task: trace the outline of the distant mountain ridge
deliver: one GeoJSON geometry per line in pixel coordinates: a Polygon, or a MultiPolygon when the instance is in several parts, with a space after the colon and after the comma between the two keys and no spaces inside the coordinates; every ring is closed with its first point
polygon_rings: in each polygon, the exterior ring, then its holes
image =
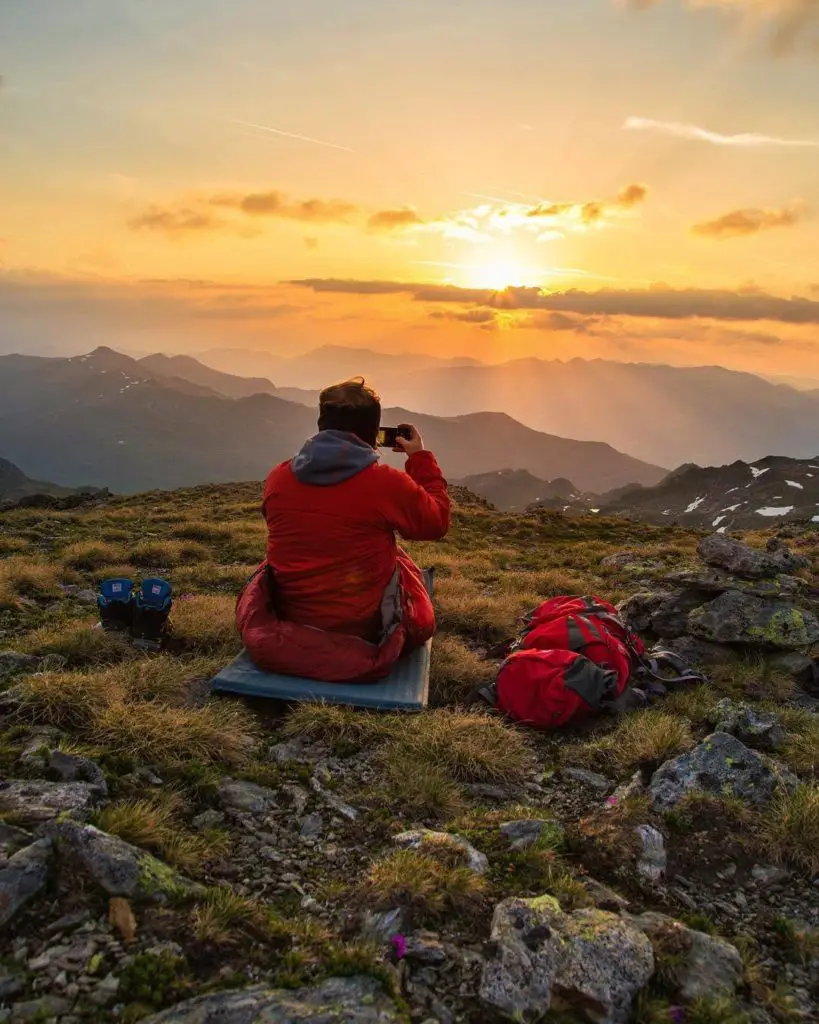
{"type": "Polygon", "coordinates": [[[568,505],[585,504],[578,488],[566,478],[559,478],[549,481],[542,480],[526,470],[504,469],[486,473],[473,475],[457,481],[457,484],[484,498],[497,508],[504,511],[521,511],[536,503],[546,508],[563,509],[568,505]]]}
{"type": "Polygon", "coordinates": [[[0,457],[0,503],[17,502],[35,495],[45,495],[56,498],[62,498],[81,493],[85,493],[98,489],[89,487],[68,487],[30,478],[15,464],[4,458],[0,457]]]}
{"type": "Polygon", "coordinates": [[[657,486],[628,490],[614,501],[603,502],[601,512],[606,515],[622,515],[650,523],[678,523],[726,532],[735,529],[763,528],[782,521],[806,520],[819,525],[819,456],[811,461],[772,456],[750,464],[740,461],[727,466],[706,468],[687,466],[671,474],[657,486]]]}
{"type": "MultiPolygon", "coordinates": [[[[163,361],[145,364],[106,347],[69,359],[12,355],[0,358],[0,446],[11,459],[43,477],[68,483],[80,480],[126,492],[264,477],[273,465],[292,456],[316,429],[316,409],[262,393],[232,399],[210,387],[175,376],[181,364],[163,361]]],[[[465,416],[433,417],[403,408],[386,408],[383,423],[416,422],[447,473],[453,479],[502,468],[525,469],[546,479],[570,476],[583,490],[605,490],[633,481],[653,485],[666,471],[619,452],[604,442],[580,442],[538,432],[523,425],[505,413],[481,412],[465,416]]]]}

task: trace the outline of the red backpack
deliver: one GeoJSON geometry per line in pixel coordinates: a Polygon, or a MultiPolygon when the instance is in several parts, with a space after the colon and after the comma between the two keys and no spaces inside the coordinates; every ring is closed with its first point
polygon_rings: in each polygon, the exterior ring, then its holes
{"type": "Polygon", "coordinates": [[[525,619],[526,631],[501,666],[493,688],[486,694],[496,708],[520,722],[539,729],[555,729],[576,722],[614,702],[623,694],[645,648],[639,638],[629,631],[614,606],[597,597],[557,597],[542,603],[525,619]]]}

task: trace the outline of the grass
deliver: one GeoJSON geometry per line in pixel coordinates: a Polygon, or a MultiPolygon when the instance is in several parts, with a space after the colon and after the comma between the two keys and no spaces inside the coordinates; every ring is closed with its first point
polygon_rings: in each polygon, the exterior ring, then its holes
{"type": "Polygon", "coordinates": [[[802,922],[779,916],[773,920],[773,929],[782,945],[794,960],[799,962],[806,967],[819,957],[819,930],[814,929],[802,922]]]}
{"type": "Polygon", "coordinates": [[[574,757],[583,762],[601,765],[613,765],[621,774],[642,765],[656,767],[663,762],[693,748],[695,740],[688,721],[664,710],[648,709],[625,715],[611,731],[590,741],[569,749],[568,764],[574,757]]]}
{"type": "Polygon", "coordinates": [[[0,561],[0,609],[16,607],[21,598],[42,599],[62,597],[57,568],[52,564],[40,559],[21,555],[13,555],[0,561]]]}
{"type": "Polygon", "coordinates": [[[776,861],[786,861],[813,876],[819,873],[819,784],[808,782],[800,785],[791,792],[783,791],[776,795],[761,817],[757,838],[760,849],[776,861]]]}
{"type": "Polygon", "coordinates": [[[209,550],[201,544],[194,541],[155,540],[157,541],[144,541],[134,547],[129,554],[130,562],[141,568],[149,568],[172,567],[187,562],[207,561],[211,558],[209,550]]]}
{"type": "Polygon", "coordinates": [[[738,797],[729,795],[721,796],[695,790],[685,795],[672,810],[667,811],[664,816],[666,823],[677,832],[684,833],[696,830],[698,826],[708,827],[718,820],[731,826],[748,826],[754,819],[754,814],[749,805],[738,797]]]}
{"type": "Polygon", "coordinates": [[[84,619],[44,625],[21,638],[15,646],[20,652],[41,656],[56,655],[65,659],[67,668],[99,667],[113,664],[136,656],[136,652],[126,636],[96,628],[97,619],[84,619]]]}
{"type": "Polygon", "coordinates": [[[791,769],[801,775],[815,776],[819,770],[819,717],[807,709],[797,708],[778,708],[777,713],[786,729],[787,735],[786,745],[781,755],[791,769]]]}
{"type": "Polygon", "coordinates": [[[238,653],[241,646],[235,626],[235,599],[228,595],[196,595],[176,600],[171,617],[175,640],[180,641],[187,648],[199,651],[210,651],[222,653],[227,657],[232,653],[238,653]]]}
{"type": "Polygon", "coordinates": [[[472,690],[493,680],[497,672],[498,665],[482,658],[458,636],[441,635],[433,645],[432,652],[430,678],[430,699],[432,704],[437,706],[456,704],[464,702],[472,690]]]}
{"type": "Polygon", "coordinates": [[[505,593],[482,586],[465,577],[459,575],[441,578],[436,584],[435,603],[438,622],[442,629],[485,642],[498,642],[515,634],[519,618],[539,603],[540,599],[536,592],[520,593],[505,593]]]}
{"type": "Polygon", "coordinates": [[[725,664],[715,665],[709,668],[709,676],[715,688],[719,690],[723,696],[746,697],[760,701],[782,702],[794,695],[796,683],[790,675],[774,668],[769,664],[758,658],[738,658],[725,664]]]}
{"type": "Polygon", "coordinates": [[[448,850],[444,853],[436,851],[428,844],[420,851],[398,850],[375,862],[370,869],[364,883],[360,888],[360,897],[376,909],[389,909],[399,906],[409,911],[418,922],[437,922],[453,916],[473,916],[485,908],[486,881],[462,864],[453,864],[448,850]]]}
{"type": "Polygon", "coordinates": [[[63,565],[71,569],[88,571],[97,570],[104,566],[122,561],[124,553],[123,549],[120,545],[98,541],[80,541],[70,545],[63,550],[61,557],[63,565]]]}

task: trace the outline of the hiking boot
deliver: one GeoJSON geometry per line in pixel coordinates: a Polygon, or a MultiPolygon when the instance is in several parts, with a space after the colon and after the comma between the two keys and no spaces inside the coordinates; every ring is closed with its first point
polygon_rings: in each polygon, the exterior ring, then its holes
{"type": "Polygon", "coordinates": [[[100,586],[97,601],[102,628],[107,631],[130,632],[132,625],[135,605],[133,597],[133,582],[126,578],[116,578],[104,581],[100,586]]]}
{"type": "Polygon", "coordinates": [[[172,603],[172,586],[166,581],[155,578],[150,578],[143,581],[135,600],[131,629],[134,645],[143,649],[155,651],[160,650],[169,628],[168,619],[172,603]]]}

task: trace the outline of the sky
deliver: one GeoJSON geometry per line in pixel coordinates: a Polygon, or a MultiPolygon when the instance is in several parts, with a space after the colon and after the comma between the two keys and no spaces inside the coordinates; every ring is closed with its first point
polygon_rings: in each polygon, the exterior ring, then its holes
{"type": "Polygon", "coordinates": [[[2,0],[0,9],[0,350],[69,355],[103,344],[136,352],[243,348],[289,354],[326,343],[501,360],[526,355],[721,365],[757,372],[819,377],[819,0],[345,0],[71,0],[2,0]]]}

